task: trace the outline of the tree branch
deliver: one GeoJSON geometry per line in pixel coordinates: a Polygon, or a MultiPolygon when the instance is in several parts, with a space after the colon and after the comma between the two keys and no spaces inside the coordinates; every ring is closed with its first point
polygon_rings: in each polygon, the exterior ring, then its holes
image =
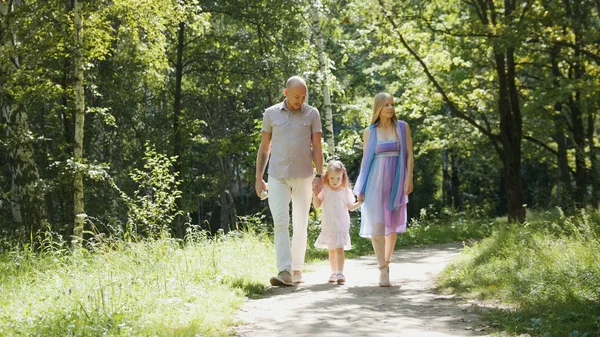
{"type": "MultiPolygon", "coordinates": [[[[456,116],[465,120],[484,134],[489,137],[494,144],[498,142],[499,138],[489,130],[479,124],[470,116],[458,109],[432,74],[427,65],[419,55],[408,44],[401,33],[396,23],[389,14],[382,0],[378,0],[386,18],[394,29],[402,44],[417,61],[421,66],[428,79],[429,79],[436,89],[442,96],[449,110],[456,116]]],[[[397,15],[393,13],[395,17],[397,15]]],[[[501,149],[498,146],[497,149],[501,149]]]]}
{"type": "Polygon", "coordinates": [[[437,29],[432,26],[430,21],[422,17],[418,18],[423,21],[429,29],[433,32],[456,37],[482,37],[491,38],[495,36],[492,34],[474,34],[456,33],[451,31],[447,28],[445,26],[443,23],[440,24],[444,25],[444,29],[437,29]]]}
{"type": "Polygon", "coordinates": [[[521,16],[517,22],[517,24],[519,24],[523,21],[528,10],[531,8],[534,1],[528,1],[526,4],[526,5],[521,14],[521,16]]]}
{"type": "Polygon", "coordinates": [[[556,156],[558,155],[558,152],[550,147],[548,145],[541,141],[537,139],[527,135],[523,135],[523,138],[534,144],[535,144],[544,149],[548,151],[552,154],[556,156]]]}

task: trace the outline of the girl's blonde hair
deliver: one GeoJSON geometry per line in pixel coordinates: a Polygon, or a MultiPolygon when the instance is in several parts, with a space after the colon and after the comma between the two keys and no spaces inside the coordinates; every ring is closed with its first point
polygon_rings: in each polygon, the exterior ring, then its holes
{"type": "Polygon", "coordinates": [[[332,160],[327,163],[327,169],[325,173],[323,179],[324,180],[323,184],[329,186],[329,180],[328,182],[329,173],[334,171],[337,172],[341,171],[343,172],[342,183],[341,185],[345,188],[350,188],[350,184],[346,168],[342,162],[338,160],[332,160]]]}
{"type": "MultiPolygon", "coordinates": [[[[386,100],[389,98],[393,98],[390,94],[384,92],[380,93],[379,93],[374,97],[373,102],[373,112],[371,122],[371,124],[375,124],[375,123],[379,122],[380,117],[380,113],[384,105],[386,100]]],[[[392,118],[392,121],[395,125],[397,121],[397,118],[395,114],[392,118]]]]}

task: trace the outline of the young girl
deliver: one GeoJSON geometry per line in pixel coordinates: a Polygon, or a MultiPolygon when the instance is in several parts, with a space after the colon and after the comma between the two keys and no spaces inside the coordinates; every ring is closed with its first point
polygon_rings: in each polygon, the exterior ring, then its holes
{"type": "Polygon", "coordinates": [[[329,259],[332,273],[329,279],[329,283],[345,284],[345,276],[343,275],[344,261],[344,250],[349,250],[351,246],[349,231],[350,223],[350,218],[348,210],[352,211],[360,207],[362,202],[356,202],[351,189],[346,169],[340,161],[335,160],[329,162],[327,166],[327,170],[324,176],[324,185],[322,191],[318,194],[313,195],[313,204],[316,209],[323,206],[322,217],[322,229],[320,234],[315,243],[315,247],[320,248],[327,248],[329,251],[329,259]]]}

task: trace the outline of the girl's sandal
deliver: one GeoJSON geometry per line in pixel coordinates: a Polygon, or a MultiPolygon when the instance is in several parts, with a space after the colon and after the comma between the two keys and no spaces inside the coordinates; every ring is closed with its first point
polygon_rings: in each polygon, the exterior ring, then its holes
{"type": "Polygon", "coordinates": [[[331,274],[329,279],[328,282],[331,283],[336,283],[338,279],[337,276],[337,272],[336,274],[335,272],[331,274]]]}
{"type": "Polygon", "coordinates": [[[337,276],[337,283],[341,285],[345,284],[346,280],[344,275],[342,273],[338,273],[337,276]]]}
{"type": "Polygon", "coordinates": [[[386,265],[379,267],[380,273],[380,279],[379,286],[382,287],[390,287],[391,285],[389,279],[389,266],[386,262],[386,265]]]}

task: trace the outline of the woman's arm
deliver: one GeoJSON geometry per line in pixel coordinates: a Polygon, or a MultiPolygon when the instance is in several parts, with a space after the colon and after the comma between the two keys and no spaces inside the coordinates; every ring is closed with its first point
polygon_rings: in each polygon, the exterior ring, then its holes
{"type": "Polygon", "coordinates": [[[413,170],[414,166],[413,149],[413,143],[411,133],[408,124],[406,124],[406,137],[407,165],[406,180],[405,178],[404,189],[406,195],[410,194],[413,190],[413,170]]]}
{"type": "MultiPolygon", "coordinates": [[[[363,153],[360,166],[362,169],[362,165],[364,161],[367,149],[368,142],[370,131],[368,127],[363,131],[363,153]]],[[[364,195],[359,195],[358,197],[358,201],[362,203],[364,200],[364,195]]]]}

